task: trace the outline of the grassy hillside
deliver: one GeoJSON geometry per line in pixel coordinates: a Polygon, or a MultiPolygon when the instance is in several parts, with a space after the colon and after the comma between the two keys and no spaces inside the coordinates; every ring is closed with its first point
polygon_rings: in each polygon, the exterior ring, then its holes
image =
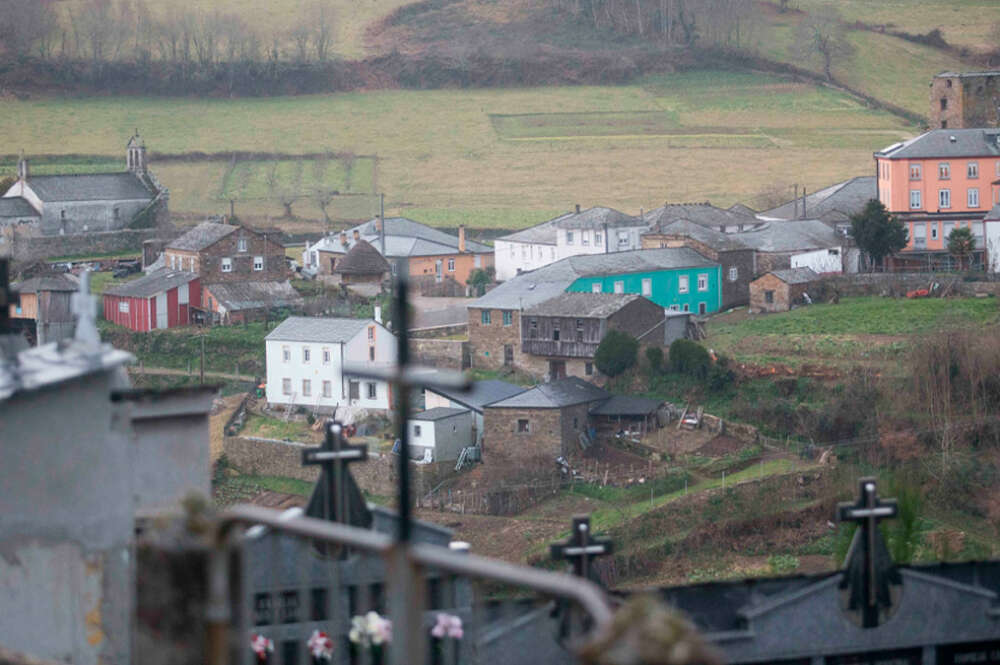
{"type": "MultiPolygon", "coordinates": [[[[650,77],[627,86],[481,90],[382,91],[288,98],[191,100],[187,99],[108,98],[0,100],[0,128],[11,146],[27,146],[33,154],[92,154],[119,160],[123,138],[139,126],[152,152],[165,153],[255,151],[297,154],[324,152],[376,156],[376,161],[358,158],[351,167],[350,192],[386,191],[388,210],[440,225],[515,228],[542,221],[574,205],[609,205],[634,213],[669,201],[709,200],[722,205],[753,200],[764,189],[801,183],[812,189],[871,170],[871,152],[918,131],[886,113],[867,109],[851,98],[831,90],[769,76],[708,71],[650,77]]],[[[193,216],[226,211],[229,193],[247,195],[237,212],[250,219],[276,218],[283,211],[256,176],[237,183],[242,167],[226,179],[227,162],[155,162],[152,167],[170,189],[172,211],[193,216]]],[[[297,172],[304,201],[293,212],[312,221],[322,217],[309,198],[315,168],[290,164],[288,183],[297,172]]],[[[341,218],[365,217],[376,212],[374,196],[338,200],[341,218]]],[[[324,178],[342,177],[343,165],[331,164],[324,178]]],[[[271,221],[300,228],[310,223],[271,221]]]]}

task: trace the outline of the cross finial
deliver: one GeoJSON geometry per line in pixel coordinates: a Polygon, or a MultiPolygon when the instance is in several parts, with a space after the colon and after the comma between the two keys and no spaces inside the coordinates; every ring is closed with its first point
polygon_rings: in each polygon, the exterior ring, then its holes
{"type": "Polygon", "coordinates": [[[71,297],[71,309],[77,320],[74,339],[84,344],[95,347],[100,345],[100,337],[96,324],[96,299],[90,294],[89,285],[90,270],[83,272],[80,277],[79,290],[71,297]]]}
{"type": "Polygon", "coordinates": [[[572,518],[572,531],[567,541],[550,545],[550,553],[553,559],[566,559],[572,562],[575,575],[585,578],[589,578],[592,558],[612,553],[613,545],[610,539],[593,537],[591,532],[589,516],[579,515],[572,518]]]}
{"type": "Polygon", "coordinates": [[[878,529],[878,520],[895,517],[898,513],[897,502],[893,499],[879,499],[877,492],[877,480],[872,477],[864,477],[859,480],[859,495],[857,501],[838,504],[837,519],[842,522],[853,521],[860,525],[854,536],[847,558],[845,574],[840,584],[841,590],[847,590],[846,611],[860,614],[860,624],[865,628],[878,626],[882,615],[887,614],[893,605],[890,585],[899,585],[901,580],[878,529]]]}
{"type": "Polygon", "coordinates": [[[323,469],[306,511],[306,515],[358,526],[370,527],[371,517],[360,491],[347,469],[346,464],[368,460],[367,445],[351,445],[345,441],[342,423],[331,421],[326,424],[324,441],[322,446],[307,448],[302,451],[302,462],[303,466],[318,465],[323,469]]]}

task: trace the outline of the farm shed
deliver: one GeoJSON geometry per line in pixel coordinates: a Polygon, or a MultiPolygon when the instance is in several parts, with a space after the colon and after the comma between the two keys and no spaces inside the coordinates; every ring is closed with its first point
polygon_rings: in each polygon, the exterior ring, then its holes
{"type": "Polygon", "coordinates": [[[660,425],[657,414],[663,402],[658,400],[624,395],[614,395],[607,400],[591,408],[590,415],[593,423],[599,434],[611,434],[623,430],[641,436],[652,430],[658,429],[660,425]]]}
{"type": "Polygon", "coordinates": [[[63,274],[37,276],[11,286],[11,290],[17,297],[13,303],[8,306],[13,329],[25,331],[30,339],[38,346],[73,336],[75,328],[75,319],[72,312],[71,300],[73,295],[79,288],[79,284],[74,276],[63,274]]]}
{"type": "Polygon", "coordinates": [[[264,313],[273,308],[299,306],[303,303],[302,298],[288,280],[282,281],[221,282],[204,286],[202,302],[205,310],[212,314],[213,321],[225,324],[240,323],[262,317],[264,313]]]}
{"type": "Polygon", "coordinates": [[[108,289],[103,295],[104,317],[111,322],[141,332],[190,324],[190,304],[199,302],[200,290],[200,281],[197,273],[161,268],[139,279],[108,289]]]}
{"type": "Polygon", "coordinates": [[[809,268],[793,268],[781,270],[772,271],[753,281],[750,286],[750,312],[778,312],[791,310],[792,306],[804,302],[807,292],[811,285],[818,281],[819,275],[809,268]]]}

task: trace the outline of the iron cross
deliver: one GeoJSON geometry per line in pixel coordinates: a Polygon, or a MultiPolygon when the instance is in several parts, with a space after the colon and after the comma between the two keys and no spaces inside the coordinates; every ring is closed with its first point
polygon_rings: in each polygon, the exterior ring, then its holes
{"type": "Polygon", "coordinates": [[[610,554],[613,550],[613,545],[611,539],[601,538],[594,538],[591,533],[589,516],[574,516],[572,523],[572,532],[568,540],[564,543],[558,543],[550,545],[550,553],[553,559],[566,559],[572,562],[575,575],[589,579],[591,559],[595,557],[610,554]]]}
{"type": "Polygon", "coordinates": [[[323,446],[304,449],[302,453],[302,466],[317,465],[321,467],[328,481],[320,487],[324,493],[326,513],[327,519],[332,515],[339,523],[347,523],[344,511],[346,500],[346,483],[344,477],[345,465],[354,462],[367,461],[368,453],[366,445],[353,445],[345,442],[341,423],[333,421],[326,424],[323,446]],[[339,499],[335,496],[334,487],[340,495],[339,499]]]}
{"type": "Polygon", "coordinates": [[[10,317],[9,306],[15,302],[16,295],[9,289],[9,263],[7,258],[0,258],[0,335],[4,335],[10,333],[10,317]]]}
{"type": "MultiPolygon", "coordinates": [[[[880,556],[885,547],[878,529],[878,520],[895,517],[898,513],[897,501],[893,499],[880,499],[877,494],[876,478],[864,477],[859,480],[859,497],[855,503],[847,502],[838,504],[837,517],[840,522],[852,521],[858,523],[859,529],[851,548],[848,564],[850,569],[853,557],[862,556],[863,576],[862,584],[864,605],[862,611],[864,628],[878,626],[878,617],[879,605],[887,603],[887,593],[879,593],[883,581],[879,579],[879,560],[886,557],[880,556]]],[[[891,559],[887,562],[891,567],[891,559]]]]}

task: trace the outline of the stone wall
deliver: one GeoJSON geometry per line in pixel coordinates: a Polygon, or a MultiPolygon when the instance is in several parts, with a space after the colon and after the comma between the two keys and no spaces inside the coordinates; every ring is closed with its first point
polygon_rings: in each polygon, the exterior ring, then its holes
{"type": "MultiPolygon", "coordinates": [[[[136,230],[122,229],[111,232],[98,232],[74,235],[56,236],[37,236],[27,237],[15,236],[8,245],[15,263],[24,264],[39,260],[62,256],[82,256],[112,254],[131,251],[141,255],[144,241],[153,238],[164,237],[165,229],[146,229],[136,230]]],[[[173,232],[171,237],[176,237],[177,233],[173,232]]],[[[0,245],[0,255],[4,252],[0,245]]]]}
{"type": "Polygon", "coordinates": [[[468,331],[469,349],[472,368],[497,370],[504,366],[504,345],[511,345],[513,349],[514,365],[518,367],[526,367],[520,347],[520,311],[511,310],[511,325],[503,325],[503,309],[489,309],[491,321],[485,325],[482,321],[483,309],[470,307],[468,311],[469,315],[468,331]]]}
{"type": "MultiPolygon", "coordinates": [[[[203,284],[226,282],[265,281],[283,281],[289,277],[284,247],[278,234],[257,233],[247,229],[240,228],[198,252],[198,268],[203,284]],[[259,256],[264,257],[263,270],[254,270],[254,259],[259,256]],[[222,272],[222,258],[229,258],[231,262],[231,271],[222,272]],[[245,239],[245,250],[241,251],[238,244],[241,237],[245,239]]],[[[172,253],[169,249],[166,253],[168,264],[172,253]]],[[[184,253],[178,251],[178,258],[184,253]]]]}
{"type": "Polygon", "coordinates": [[[938,273],[860,273],[825,277],[811,288],[816,292],[809,291],[814,300],[827,300],[836,293],[841,297],[864,296],[904,296],[907,292],[919,289],[927,289],[936,283],[940,291],[949,288],[952,295],[972,296],[984,294],[1000,295],[1000,282],[977,281],[967,282],[958,276],[938,273]]]}
{"type": "Polygon", "coordinates": [[[416,338],[411,338],[409,346],[413,361],[419,364],[450,369],[462,370],[468,367],[468,342],[460,340],[424,339],[416,338]]]}

